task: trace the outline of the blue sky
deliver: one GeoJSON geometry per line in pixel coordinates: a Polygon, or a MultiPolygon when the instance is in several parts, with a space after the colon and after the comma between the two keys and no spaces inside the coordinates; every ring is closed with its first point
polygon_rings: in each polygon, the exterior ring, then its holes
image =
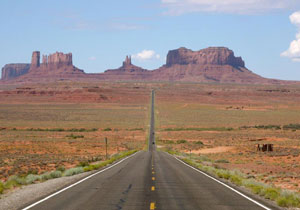
{"type": "Polygon", "coordinates": [[[29,63],[32,51],[39,50],[43,55],[59,51],[66,53],[73,52],[73,64],[86,71],[98,73],[110,68],[116,68],[120,66],[126,55],[132,55],[134,64],[149,69],[154,69],[164,64],[168,50],[184,47],[197,50],[211,46],[225,46],[233,50],[237,56],[242,56],[248,68],[256,73],[269,78],[300,80],[300,12],[300,1],[296,0],[151,0],[118,0],[86,0],[45,0],[41,1],[35,0],[0,0],[0,22],[1,26],[0,41],[0,67],[8,63],[29,63]]]}

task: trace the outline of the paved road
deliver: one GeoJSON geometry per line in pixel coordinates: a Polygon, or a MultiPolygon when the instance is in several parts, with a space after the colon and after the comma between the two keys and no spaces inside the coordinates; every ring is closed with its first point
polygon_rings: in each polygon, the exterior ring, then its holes
{"type": "Polygon", "coordinates": [[[155,122],[154,117],[155,111],[154,107],[155,99],[155,92],[156,91],[152,90],[151,99],[151,111],[150,122],[150,126],[149,133],[150,131],[149,138],[149,146],[148,150],[151,152],[156,150],[155,139],[155,122]]]}
{"type": "MultiPolygon", "coordinates": [[[[165,210],[193,210],[197,209],[218,210],[227,210],[231,209],[244,210],[258,210],[263,208],[239,195],[231,190],[196,171],[180,162],[170,155],[155,150],[154,137],[154,112],[152,111],[151,116],[149,146],[149,151],[142,151],[112,168],[89,179],[33,207],[32,209],[54,210],[78,210],[108,210],[113,209],[118,210],[122,209],[131,210],[144,210],[148,209],[165,210]]],[[[153,102],[152,109],[154,108],[154,99],[153,102]]],[[[152,97],[154,98],[154,91],[152,97]]]]}

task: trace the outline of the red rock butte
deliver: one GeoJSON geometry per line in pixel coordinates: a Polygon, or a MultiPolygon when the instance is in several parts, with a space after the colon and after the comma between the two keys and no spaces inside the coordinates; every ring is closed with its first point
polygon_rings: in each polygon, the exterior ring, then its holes
{"type": "Polygon", "coordinates": [[[42,56],[42,63],[40,63],[40,52],[35,50],[32,54],[31,64],[7,64],[2,69],[2,81],[22,82],[31,81],[42,81],[46,79],[65,79],[96,80],[119,81],[175,81],[194,82],[217,83],[266,84],[283,84],[292,83],[287,81],[263,78],[249,70],[245,67],[245,63],[241,57],[236,57],[233,51],[225,47],[211,47],[197,51],[193,51],[182,46],[181,48],[169,51],[167,55],[167,60],[165,65],[155,70],[147,70],[132,64],[131,57],[127,56],[121,67],[117,69],[111,69],[107,70],[103,73],[88,74],[74,66],[71,53],[66,54],[59,52],[52,54],[42,56]]]}
{"type": "Polygon", "coordinates": [[[84,74],[83,70],[81,70],[73,66],[72,57],[72,53],[65,54],[60,52],[57,52],[53,54],[47,55],[43,55],[42,59],[42,63],[40,63],[40,51],[36,51],[32,53],[32,56],[30,68],[28,74],[35,75],[39,75],[48,74],[52,75],[61,74],[84,74]]]}

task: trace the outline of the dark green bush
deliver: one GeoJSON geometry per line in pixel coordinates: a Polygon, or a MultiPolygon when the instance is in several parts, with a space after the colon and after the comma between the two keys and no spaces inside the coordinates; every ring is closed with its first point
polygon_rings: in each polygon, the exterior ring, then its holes
{"type": "Polygon", "coordinates": [[[177,140],[176,143],[179,144],[183,144],[188,142],[185,140],[177,140]]]}
{"type": "Polygon", "coordinates": [[[4,190],[4,186],[2,182],[0,180],[0,194],[2,194],[4,190]]]}
{"type": "Polygon", "coordinates": [[[266,199],[275,200],[279,197],[280,193],[278,189],[269,187],[270,188],[266,188],[264,191],[264,196],[266,199]]]}
{"type": "Polygon", "coordinates": [[[8,178],[8,179],[4,184],[4,189],[10,189],[14,188],[18,186],[19,186],[21,185],[17,182],[17,178],[19,177],[15,176],[12,176],[8,178]]]}
{"type": "Polygon", "coordinates": [[[229,161],[225,159],[218,159],[220,160],[216,160],[215,163],[229,163],[229,161]]]}
{"type": "Polygon", "coordinates": [[[59,167],[55,169],[58,171],[64,172],[65,171],[65,167],[63,166],[59,166],[59,167]]]}
{"type": "Polygon", "coordinates": [[[84,167],[89,165],[89,163],[87,162],[80,162],[78,165],[78,167],[84,167]]]}
{"type": "Polygon", "coordinates": [[[281,128],[281,126],[279,125],[257,125],[255,126],[254,127],[254,128],[261,129],[271,129],[280,130],[281,128]]]}
{"type": "Polygon", "coordinates": [[[289,125],[284,125],[283,128],[285,130],[291,129],[292,130],[300,130],[300,124],[287,124],[289,125]]]}
{"type": "Polygon", "coordinates": [[[72,134],[65,136],[72,139],[83,138],[85,137],[82,135],[74,135],[72,132],[72,134]]]}
{"type": "Polygon", "coordinates": [[[300,199],[297,195],[296,197],[295,195],[290,193],[286,193],[286,194],[280,196],[277,200],[277,204],[282,207],[300,207],[300,199]]]}

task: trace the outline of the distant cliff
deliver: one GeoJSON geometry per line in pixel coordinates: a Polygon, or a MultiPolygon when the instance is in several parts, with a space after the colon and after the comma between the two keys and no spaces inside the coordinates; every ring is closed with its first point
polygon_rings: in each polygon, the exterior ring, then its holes
{"type": "Polygon", "coordinates": [[[28,72],[30,68],[30,64],[6,64],[2,69],[2,75],[1,79],[3,80],[7,80],[15,78],[25,74],[28,73],[28,72]]]}
{"type": "Polygon", "coordinates": [[[206,65],[229,65],[237,68],[240,67],[245,67],[245,64],[241,57],[235,57],[233,51],[228,49],[229,48],[221,47],[212,47],[197,51],[193,51],[183,47],[178,49],[169,51],[167,58],[166,65],[169,67],[175,64],[185,65],[189,64],[206,65]]]}

